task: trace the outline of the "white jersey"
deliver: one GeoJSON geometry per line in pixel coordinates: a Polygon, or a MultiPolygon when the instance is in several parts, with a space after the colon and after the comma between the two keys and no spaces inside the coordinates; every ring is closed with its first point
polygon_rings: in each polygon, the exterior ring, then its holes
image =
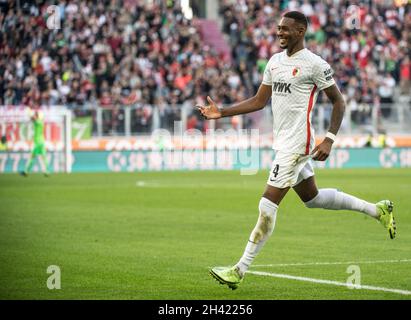
{"type": "Polygon", "coordinates": [[[269,61],[265,69],[262,84],[272,86],[272,102],[274,141],[273,149],[278,150],[306,155],[310,153],[314,147],[315,142],[314,135],[314,130],[311,124],[311,120],[312,110],[320,91],[335,84],[333,77],[333,72],[329,64],[319,56],[305,48],[295,53],[290,57],[286,54],[286,50],[280,53],[274,54],[269,61]]]}

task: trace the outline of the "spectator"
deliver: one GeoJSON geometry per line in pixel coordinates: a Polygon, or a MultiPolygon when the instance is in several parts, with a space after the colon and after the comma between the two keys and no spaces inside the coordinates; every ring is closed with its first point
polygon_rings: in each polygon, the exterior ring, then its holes
{"type": "Polygon", "coordinates": [[[389,117],[391,113],[391,109],[389,105],[393,103],[394,89],[396,84],[394,79],[390,73],[386,73],[381,77],[380,84],[378,89],[379,97],[380,95],[381,109],[382,114],[385,118],[389,117]]]}
{"type": "Polygon", "coordinates": [[[411,64],[409,56],[406,56],[402,62],[401,64],[400,71],[400,81],[401,93],[404,94],[410,93],[411,85],[411,64]]]}

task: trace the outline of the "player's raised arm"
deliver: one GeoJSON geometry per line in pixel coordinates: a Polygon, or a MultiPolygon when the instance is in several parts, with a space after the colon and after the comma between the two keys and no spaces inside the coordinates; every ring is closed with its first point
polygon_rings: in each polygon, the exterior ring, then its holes
{"type": "Polygon", "coordinates": [[[208,106],[196,106],[203,116],[207,119],[217,119],[223,117],[228,117],[236,115],[248,113],[263,109],[267,103],[271,95],[272,91],[271,86],[261,84],[257,92],[253,97],[238,103],[237,103],[230,107],[226,108],[218,108],[214,101],[209,97],[207,97],[209,104],[208,106]]]}
{"type": "Polygon", "coordinates": [[[314,160],[323,161],[327,159],[331,151],[332,145],[334,141],[336,135],[341,125],[343,118],[345,110],[345,102],[341,93],[335,84],[323,90],[332,103],[333,107],[330,126],[327,134],[325,139],[317,146],[313,149],[312,154],[316,156],[313,157],[314,160]]]}

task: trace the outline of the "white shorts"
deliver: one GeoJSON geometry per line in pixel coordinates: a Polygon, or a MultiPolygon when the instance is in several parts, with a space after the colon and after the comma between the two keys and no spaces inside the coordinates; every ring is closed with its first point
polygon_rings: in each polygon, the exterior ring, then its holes
{"type": "Polygon", "coordinates": [[[281,151],[276,151],[276,153],[267,182],[268,185],[279,188],[293,187],[298,184],[302,181],[314,175],[314,171],[311,162],[311,156],[292,153],[288,153],[281,151]]]}

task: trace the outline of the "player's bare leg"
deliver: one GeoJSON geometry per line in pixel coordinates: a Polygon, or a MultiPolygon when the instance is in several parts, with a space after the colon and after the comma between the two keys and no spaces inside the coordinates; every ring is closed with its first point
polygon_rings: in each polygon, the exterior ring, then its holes
{"type": "Polygon", "coordinates": [[[393,203],[388,200],[382,200],[376,204],[370,203],[366,201],[345,193],[336,189],[318,189],[316,185],[314,175],[302,181],[294,187],[294,189],[307,208],[320,208],[334,210],[348,210],[360,212],[368,215],[373,218],[377,219],[383,226],[387,228],[392,239],[396,236],[396,227],[393,215],[393,203]]]}
{"type": "Polygon", "coordinates": [[[270,236],[273,232],[275,226],[276,216],[278,206],[290,188],[284,188],[282,189],[267,185],[264,193],[259,203],[259,216],[256,224],[251,234],[242,257],[236,265],[230,268],[218,267],[213,268],[210,270],[210,274],[221,283],[228,285],[231,289],[236,289],[243,279],[245,273],[270,236]]]}

